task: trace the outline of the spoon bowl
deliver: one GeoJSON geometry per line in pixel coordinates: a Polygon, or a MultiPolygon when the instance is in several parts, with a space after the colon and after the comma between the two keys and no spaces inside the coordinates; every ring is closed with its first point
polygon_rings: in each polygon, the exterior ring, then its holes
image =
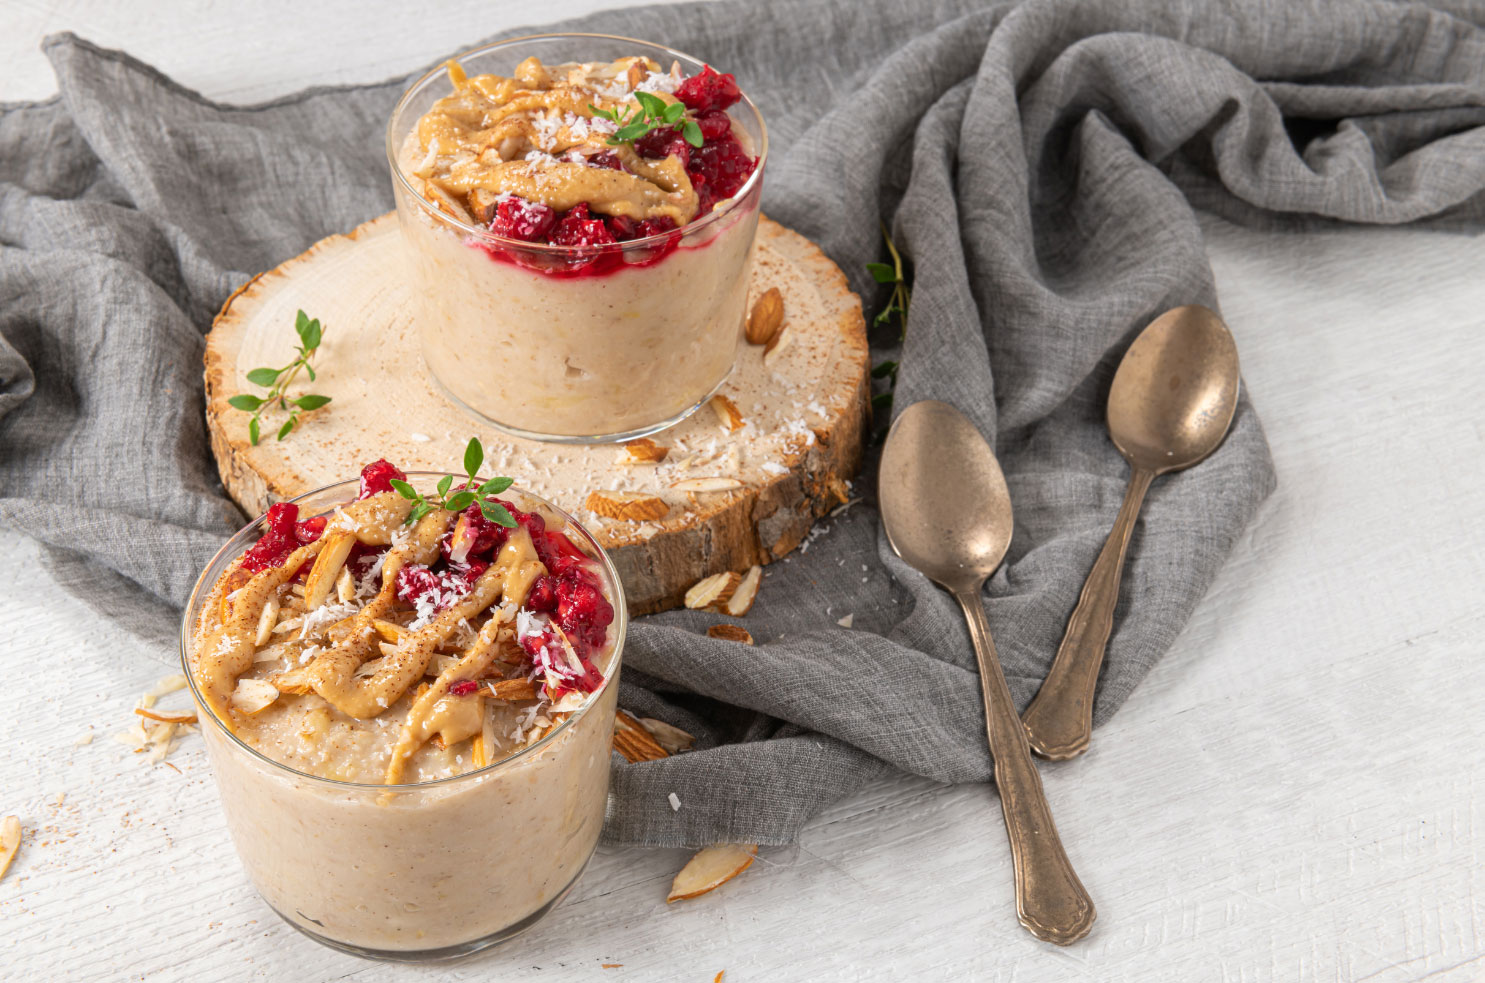
{"type": "Polygon", "coordinates": [[[1013,861],[1018,921],[1037,938],[1065,946],[1087,935],[1096,917],[1094,906],[1064,852],[990,634],[981,592],[985,581],[1000,564],[1012,539],[1012,508],[1004,477],[991,448],[970,420],[948,403],[926,401],[907,406],[892,426],[883,451],[879,473],[879,504],[889,544],[903,560],[952,593],[966,616],[979,667],[987,733],[1013,861]]]}
{"type": "Polygon", "coordinates": [[[1128,487],[1114,526],[1086,581],[1046,679],[1022,719],[1032,747],[1041,756],[1054,760],[1070,759],[1086,750],[1091,739],[1093,703],[1100,669],[1112,627],[1126,551],[1146,492],[1157,475],[1190,467],[1211,454],[1222,443],[1235,414],[1240,382],[1236,342],[1216,313],[1196,304],[1170,310],[1151,322],[1131,344],[1115,374],[1108,399],[1107,424],[1112,441],[1131,466],[1128,487]]]}

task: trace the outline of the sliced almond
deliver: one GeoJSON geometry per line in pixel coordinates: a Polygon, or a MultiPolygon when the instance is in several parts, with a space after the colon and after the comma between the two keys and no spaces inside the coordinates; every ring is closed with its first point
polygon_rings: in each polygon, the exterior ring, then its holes
{"type": "Polygon", "coordinates": [[[624,463],[658,463],[664,460],[669,452],[669,448],[658,444],[649,438],[641,438],[624,443],[624,455],[627,459],[624,463]]]}
{"type": "Polygon", "coordinates": [[[717,417],[721,426],[729,432],[734,432],[742,428],[744,421],[743,417],[736,405],[730,398],[719,393],[711,397],[710,406],[717,417]]]}
{"type": "Polygon", "coordinates": [[[626,80],[628,88],[632,91],[638,87],[648,75],[647,69],[643,63],[637,61],[630,64],[626,73],[626,80]]]}
{"type": "Polygon", "coordinates": [[[738,642],[747,645],[753,645],[754,641],[749,632],[740,626],[731,624],[718,624],[707,628],[707,636],[714,638],[738,642]]]}
{"type": "Polygon", "coordinates": [[[669,506],[664,500],[656,496],[638,492],[596,491],[589,494],[585,502],[585,508],[607,518],[640,522],[662,519],[669,513],[669,506]]]}
{"type": "Polygon", "coordinates": [[[639,722],[668,754],[673,755],[691,748],[695,742],[694,736],[683,730],[663,721],[652,718],[639,718],[639,722]]]}
{"type": "Polygon", "coordinates": [[[474,219],[464,207],[452,196],[446,191],[430,181],[424,180],[422,189],[424,197],[440,211],[467,224],[475,224],[474,219]]]}
{"type": "Polygon", "coordinates": [[[621,710],[616,712],[614,726],[613,747],[630,763],[668,758],[668,753],[652,736],[637,719],[621,710]]]}
{"type": "Polygon", "coordinates": [[[337,597],[340,602],[345,603],[352,601],[356,594],[356,586],[349,565],[343,567],[335,585],[337,597]]]}
{"type": "Polygon", "coordinates": [[[403,626],[385,620],[377,619],[372,621],[372,627],[380,638],[388,642],[396,643],[401,641],[408,632],[403,626]]]}
{"type": "Polygon", "coordinates": [[[755,565],[748,570],[722,610],[731,617],[742,617],[749,612],[757,596],[761,583],[762,567],[755,565]]]}
{"type": "Polygon", "coordinates": [[[691,492],[722,492],[736,490],[742,488],[742,482],[737,479],[721,477],[702,477],[682,480],[675,482],[670,485],[673,490],[691,492]]]}
{"type": "Polygon", "coordinates": [[[765,367],[772,370],[777,366],[786,350],[790,347],[792,340],[792,333],[786,327],[774,335],[765,348],[763,359],[765,367]]]}
{"type": "Polygon", "coordinates": [[[343,532],[329,533],[305,582],[305,605],[307,610],[315,610],[327,599],[356,541],[353,533],[343,532]]]}
{"type": "Polygon", "coordinates": [[[490,681],[487,688],[491,695],[498,699],[509,701],[524,701],[537,699],[537,692],[535,684],[532,680],[524,678],[490,681]]]}
{"type": "Polygon", "coordinates": [[[160,722],[179,724],[192,724],[197,723],[197,714],[186,712],[160,712],[146,708],[140,707],[134,709],[134,713],[144,718],[160,722]]]}
{"type": "Polygon", "coordinates": [[[0,879],[4,876],[15,856],[21,843],[22,837],[22,828],[18,817],[12,815],[4,818],[0,823],[0,879]]]}
{"type": "Polygon", "coordinates": [[[271,683],[261,680],[247,678],[239,680],[229,702],[233,709],[247,716],[252,716],[264,711],[278,699],[280,690],[271,683]]]}
{"type": "Polygon", "coordinates": [[[756,345],[768,345],[776,336],[782,323],[784,311],[781,292],[775,287],[768,290],[756,301],[746,323],[745,336],[748,343],[756,345]]]}
{"type": "Polygon", "coordinates": [[[667,902],[697,897],[710,891],[738,875],[750,866],[757,854],[757,844],[723,844],[702,849],[684,866],[674,879],[667,902]]]}
{"type": "Polygon", "coordinates": [[[499,201],[499,193],[482,188],[474,188],[467,194],[467,200],[472,217],[481,225],[488,225],[495,216],[499,201]]]}
{"type": "Polygon", "coordinates": [[[686,608],[696,610],[710,609],[726,603],[731,597],[742,579],[738,574],[731,572],[723,572],[706,577],[692,586],[685,594],[684,603],[686,608]]]}
{"type": "Polygon", "coordinates": [[[260,647],[266,645],[270,639],[280,611],[280,603],[276,597],[270,597],[265,603],[260,615],[256,629],[255,645],[260,647]]]}

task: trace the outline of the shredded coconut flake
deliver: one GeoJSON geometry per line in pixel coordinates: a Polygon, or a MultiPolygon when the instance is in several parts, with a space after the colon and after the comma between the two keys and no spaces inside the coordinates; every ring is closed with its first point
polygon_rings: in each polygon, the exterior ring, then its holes
{"type": "Polygon", "coordinates": [[[681,801],[676,793],[673,792],[668,795],[669,802],[673,811],[678,811],[681,807],[681,801]]]}

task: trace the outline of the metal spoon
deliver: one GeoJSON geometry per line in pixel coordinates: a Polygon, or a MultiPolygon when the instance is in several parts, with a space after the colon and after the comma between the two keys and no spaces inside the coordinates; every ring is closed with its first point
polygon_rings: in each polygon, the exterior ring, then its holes
{"type": "Polygon", "coordinates": [[[1095,689],[1112,625],[1128,543],[1145,494],[1156,475],[1191,467],[1219,447],[1234,417],[1239,387],[1239,364],[1234,340],[1219,316],[1201,305],[1188,305],[1165,312],[1144,329],[1129,348],[1114,377],[1108,401],[1107,422],[1112,441],[1131,466],[1129,483],[1115,524],[1086,581],[1046,680],[1022,718],[1034,751],[1051,760],[1069,759],[1088,749],[1095,689]]]}
{"type": "Polygon", "coordinates": [[[1087,935],[1096,916],[1094,905],[1072,868],[1061,845],[1028,744],[994,648],[981,599],[982,584],[1001,563],[1012,537],[1012,509],[1004,478],[991,449],[970,420],[946,402],[926,401],[910,405],[892,425],[881,457],[878,501],[890,545],[903,560],[949,591],[965,611],[979,664],[988,737],[1013,860],[1018,920],[1037,938],[1065,946],[1087,935]]]}

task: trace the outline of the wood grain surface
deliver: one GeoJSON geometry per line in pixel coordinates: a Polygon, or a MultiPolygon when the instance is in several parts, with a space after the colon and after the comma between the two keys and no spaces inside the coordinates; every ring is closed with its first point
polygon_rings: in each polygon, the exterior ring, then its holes
{"type": "MultiPolygon", "coordinates": [[[[242,286],[224,306],[207,338],[205,365],[207,427],[224,486],[250,516],[265,511],[268,505],[356,475],[365,463],[385,457],[406,470],[459,470],[467,439],[477,435],[484,444],[487,474],[501,473],[577,516],[613,556],[633,615],[678,607],[687,589],[707,575],[774,562],[798,546],[816,519],[849,500],[847,485],[858,472],[869,421],[869,362],[861,306],[841,271],[810,241],[765,218],[759,222],[749,303],[771,288],[782,292],[789,343],[764,361],[762,347],[743,343],[720,395],[735,402],[745,424],[732,433],[709,406],[652,438],[672,451],[661,465],[621,463],[631,456],[617,445],[554,446],[502,435],[453,402],[428,374],[419,349],[411,288],[403,274],[406,261],[395,214],[388,214],[321,243],[242,286]],[[313,391],[332,398],[329,406],[309,414],[289,440],[249,441],[246,414],[228,406],[237,393],[262,393],[245,379],[252,367],[283,363],[297,309],[307,309],[326,324],[313,391]],[[591,493],[613,490],[662,497],[670,513],[649,521],[601,518],[584,505],[591,493]],[[673,483],[704,477],[736,479],[739,488],[715,492],[675,492],[673,483]]],[[[277,430],[278,417],[266,417],[265,434],[277,430]]]]}
{"type": "MultiPolygon", "coordinates": [[[[1485,977],[1485,767],[1485,608],[1485,400],[1485,238],[1424,231],[1350,228],[1268,235],[1205,220],[1221,303],[1277,461],[1280,484],[1172,650],[1080,760],[1042,768],[1067,847],[1101,912],[1090,938],[1064,952],[1035,942],[1015,925],[1007,847],[990,789],[899,778],[876,783],[814,818],[796,847],[766,850],[742,877],[700,900],[665,906],[664,894],[685,853],[604,847],[570,900],[528,936],[467,964],[430,968],[385,967],[337,954],[300,938],[259,902],[233,855],[198,738],[153,769],[106,736],[128,725],[135,697],[170,668],[175,653],[135,643],[54,586],[29,539],[0,530],[0,665],[6,680],[0,726],[0,814],[19,814],[28,837],[0,888],[0,978],[8,980],[683,981],[851,981],[1474,981],[1485,977]]],[[[434,58],[509,23],[568,15],[591,5],[559,0],[519,16],[476,3],[433,3],[413,18],[401,7],[373,17],[348,0],[320,4],[181,2],[168,16],[142,0],[0,5],[0,49],[17,56],[0,99],[46,94],[49,74],[31,46],[45,30],[101,24],[93,39],[140,51],[169,73],[232,99],[258,99],[314,83],[375,79],[434,58]]]]}

